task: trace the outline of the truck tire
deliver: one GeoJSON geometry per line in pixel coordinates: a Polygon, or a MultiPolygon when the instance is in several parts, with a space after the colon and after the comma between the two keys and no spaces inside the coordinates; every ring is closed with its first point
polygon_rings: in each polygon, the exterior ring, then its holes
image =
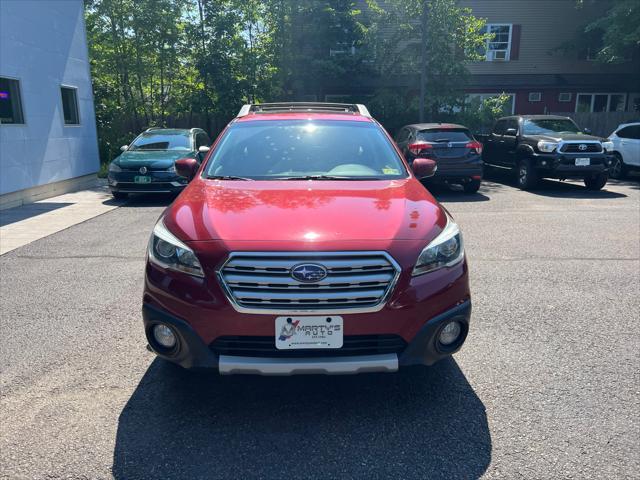
{"type": "Polygon", "coordinates": [[[538,174],[533,165],[533,161],[527,158],[523,158],[518,161],[516,173],[517,173],[517,183],[519,188],[523,190],[529,190],[535,188],[538,183],[538,174]]]}
{"type": "Polygon", "coordinates": [[[468,182],[463,184],[463,190],[465,194],[473,194],[477,193],[479,189],[481,184],[481,180],[472,180],[468,182]]]}
{"type": "Polygon", "coordinates": [[[622,179],[626,177],[627,171],[626,166],[625,166],[621,155],[617,152],[614,153],[614,158],[610,167],[609,168],[609,177],[616,179],[622,179]]]}
{"type": "Polygon", "coordinates": [[[127,198],[128,196],[128,194],[123,192],[113,191],[111,192],[114,199],[118,200],[122,200],[127,198]]]}
{"type": "Polygon", "coordinates": [[[609,176],[605,173],[601,173],[599,174],[585,178],[584,182],[587,189],[595,191],[600,190],[606,185],[609,176]]]}

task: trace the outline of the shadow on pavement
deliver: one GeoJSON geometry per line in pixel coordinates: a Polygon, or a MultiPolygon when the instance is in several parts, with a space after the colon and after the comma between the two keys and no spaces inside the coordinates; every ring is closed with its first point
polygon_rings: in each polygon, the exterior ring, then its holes
{"type": "Polygon", "coordinates": [[[474,193],[464,193],[461,186],[457,185],[425,185],[426,189],[440,202],[486,202],[491,199],[485,194],[491,194],[494,187],[502,188],[502,185],[494,184],[489,185],[483,182],[478,192],[474,193]]]}
{"type": "Polygon", "coordinates": [[[269,377],[242,376],[222,377],[213,372],[197,373],[184,371],[157,358],[151,365],[120,415],[113,460],[113,474],[116,479],[179,478],[430,478],[478,478],[486,471],[491,459],[491,440],[484,406],[453,359],[444,360],[430,368],[411,368],[395,374],[370,374],[355,376],[315,376],[269,377]]]}
{"type": "Polygon", "coordinates": [[[102,203],[106,204],[110,204],[110,202],[121,203],[121,207],[149,207],[168,206],[174,201],[178,194],[157,194],[130,194],[125,201],[111,199],[102,203]]]}
{"type": "MultiPolygon", "coordinates": [[[[551,179],[541,179],[536,188],[528,191],[528,193],[543,196],[559,198],[570,198],[574,199],[579,198],[587,199],[606,198],[623,198],[627,195],[617,192],[608,191],[606,185],[603,190],[597,191],[587,190],[582,182],[568,182],[551,179]]],[[[488,181],[500,183],[517,188],[514,174],[507,170],[493,169],[485,169],[485,177],[488,181]]],[[[608,185],[620,184],[615,180],[609,180],[608,185]]]]}
{"type": "Polygon", "coordinates": [[[75,204],[71,202],[38,202],[4,210],[0,210],[0,227],[24,220],[46,213],[75,204]]]}

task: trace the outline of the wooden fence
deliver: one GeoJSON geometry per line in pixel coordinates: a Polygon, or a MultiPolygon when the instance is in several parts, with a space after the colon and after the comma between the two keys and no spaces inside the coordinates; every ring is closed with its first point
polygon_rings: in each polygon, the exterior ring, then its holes
{"type": "Polygon", "coordinates": [[[608,137],[620,124],[627,123],[634,121],[640,121],[640,112],[597,112],[593,113],[589,112],[560,112],[552,114],[571,117],[581,128],[588,128],[592,131],[593,135],[604,137],[608,137]]]}

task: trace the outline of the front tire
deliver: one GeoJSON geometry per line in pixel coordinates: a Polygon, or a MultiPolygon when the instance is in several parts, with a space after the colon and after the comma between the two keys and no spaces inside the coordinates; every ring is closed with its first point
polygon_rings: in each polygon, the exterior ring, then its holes
{"type": "Polygon", "coordinates": [[[614,153],[614,159],[609,169],[609,177],[616,179],[621,179],[625,178],[627,171],[626,167],[624,164],[622,157],[619,153],[614,153]]]}
{"type": "Polygon", "coordinates": [[[600,190],[606,185],[609,176],[605,173],[601,173],[584,179],[585,186],[589,190],[595,191],[600,190]]]}
{"type": "Polygon", "coordinates": [[[523,158],[518,162],[517,167],[517,183],[519,188],[523,190],[529,190],[534,188],[538,183],[538,174],[533,165],[533,161],[529,159],[523,158]]]}
{"type": "Polygon", "coordinates": [[[477,193],[479,189],[481,184],[481,180],[472,180],[468,182],[463,184],[463,190],[465,194],[473,194],[477,193]]]}
{"type": "Polygon", "coordinates": [[[114,199],[119,200],[123,200],[127,198],[128,198],[128,194],[123,192],[113,191],[111,192],[114,199]]]}

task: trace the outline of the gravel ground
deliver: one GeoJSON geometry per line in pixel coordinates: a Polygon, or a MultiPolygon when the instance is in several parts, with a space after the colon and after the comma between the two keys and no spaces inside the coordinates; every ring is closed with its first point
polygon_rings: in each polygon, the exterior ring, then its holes
{"type": "Polygon", "coordinates": [[[144,249],[152,226],[168,199],[137,199],[120,208],[0,257],[1,354],[0,478],[191,478],[528,478],[640,478],[640,406],[640,184],[636,181],[610,183],[603,192],[589,192],[577,183],[545,182],[538,192],[519,192],[506,177],[494,176],[472,197],[442,189],[434,191],[463,228],[471,270],[474,310],[469,340],[459,354],[430,368],[413,368],[396,374],[341,377],[220,377],[214,374],[186,372],[157,360],[145,349],[140,318],[144,249]]]}

